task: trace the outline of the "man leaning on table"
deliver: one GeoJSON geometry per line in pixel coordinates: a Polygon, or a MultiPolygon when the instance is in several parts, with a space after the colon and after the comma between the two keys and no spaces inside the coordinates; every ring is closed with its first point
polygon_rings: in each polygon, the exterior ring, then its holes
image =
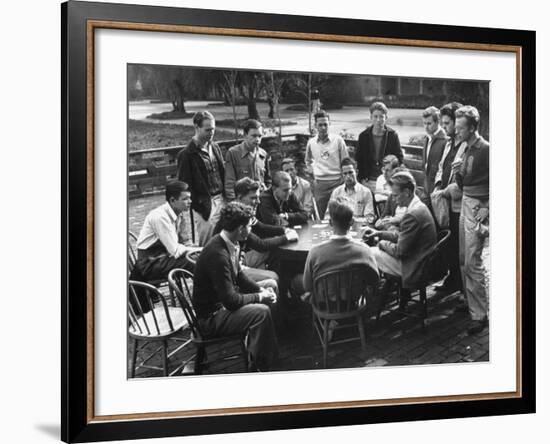
{"type": "MultiPolygon", "coordinates": [[[[379,238],[378,246],[372,248],[379,271],[396,276],[401,277],[403,289],[410,289],[422,279],[424,271],[424,266],[428,257],[433,250],[437,242],[437,234],[434,220],[428,208],[415,194],[416,183],[412,175],[408,172],[397,172],[392,175],[390,182],[392,189],[392,194],[398,206],[402,206],[407,208],[400,223],[399,231],[379,231],[368,228],[365,235],[365,239],[379,238]]],[[[408,300],[404,296],[401,301],[404,306],[408,300]]]]}
{"type": "MultiPolygon", "coordinates": [[[[357,181],[356,163],[350,158],[344,158],[341,164],[342,175],[344,179],[344,183],[333,190],[329,201],[337,200],[338,198],[345,197],[353,204],[354,216],[364,218],[371,224],[375,219],[373,197],[371,190],[357,181]]],[[[325,218],[329,217],[328,208],[325,214],[325,218]]]]}

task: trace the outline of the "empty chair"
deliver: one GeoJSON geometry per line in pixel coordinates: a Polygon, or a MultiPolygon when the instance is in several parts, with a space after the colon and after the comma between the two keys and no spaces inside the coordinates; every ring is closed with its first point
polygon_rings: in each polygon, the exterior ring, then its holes
{"type": "Polygon", "coordinates": [[[190,343],[190,339],[175,338],[175,336],[182,332],[188,323],[184,311],[181,307],[168,306],[165,298],[156,287],[146,283],[135,281],[129,281],[128,313],[129,323],[128,335],[133,339],[133,348],[130,373],[132,378],[135,377],[136,369],[141,367],[162,371],[164,376],[174,375],[187,364],[182,363],[170,373],[168,367],[169,359],[184,347],[190,343]],[[153,342],[160,342],[162,345],[136,366],[137,362],[138,349],[140,341],[153,342]],[[151,366],[146,364],[157,352],[162,352],[162,367],[151,366]],[[171,339],[184,342],[168,355],[168,342],[171,339]]]}
{"type": "Polygon", "coordinates": [[[366,353],[366,336],[363,317],[368,306],[368,297],[372,292],[372,283],[368,282],[368,278],[371,274],[365,265],[356,265],[345,269],[327,272],[315,277],[311,301],[313,310],[313,325],[323,348],[323,367],[326,369],[328,348],[329,344],[334,344],[360,340],[363,353],[366,353]],[[357,326],[359,336],[332,341],[334,331],[357,326]],[[340,322],[347,319],[355,319],[355,323],[342,325],[340,322]]]}
{"type": "MultiPolygon", "coordinates": [[[[174,294],[184,311],[191,330],[192,335],[191,339],[196,348],[195,369],[195,374],[201,374],[208,365],[214,361],[207,361],[207,349],[210,348],[237,342],[239,344],[244,365],[246,370],[248,370],[248,353],[245,342],[245,335],[241,334],[228,336],[212,337],[207,337],[202,330],[193,309],[191,299],[191,291],[189,283],[193,278],[193,274],[186,270],[182,269],[174,269],[169,274],[168,278],[170,289],[174,294]]],[[[226,360],[235,358],[234,355],[221,359],[226,360]]]]}

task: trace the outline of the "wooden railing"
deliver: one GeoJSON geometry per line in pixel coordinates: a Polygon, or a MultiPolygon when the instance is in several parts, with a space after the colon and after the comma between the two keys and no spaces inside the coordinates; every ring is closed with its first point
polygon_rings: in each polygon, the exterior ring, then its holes
{"type": "MultiPolygon", "coordinates": [[[[186,145],[175,146],[133,151],[129,153],[129,197],[135,197],[164,191],[164,185],[169,180],[175,178],[177,171],[177,157],[179,153],[186,145]]],[[[421,164],[422,154],[422,147],[411,145],[401,145],[405,153],[405,165],[411,170],[418,184],[422,184],[424,175],[421,164]]],[[[306,143],[310,136],[306,134],[291,134],[282,136],[282,144],[297,146],[294,151],[305,152],[306,143]]],[[[268,149],[272,158],[276,158],[280,161],[282,150],[277,136],[267,136],[262,139],[262,147],[268,149]],[[274,146],[279,148],[274,150],[274,146]]],[[[230,140],[216,141],[224,153],[232,146],[242,141],[242,139],[230,140]]],[[[350,151],[351,156],[354,157],[357,144],[357,140],[348,139],[344,140],[350,151]]],[[[287,151],[286,155],[295,154],[287,151]]]]}

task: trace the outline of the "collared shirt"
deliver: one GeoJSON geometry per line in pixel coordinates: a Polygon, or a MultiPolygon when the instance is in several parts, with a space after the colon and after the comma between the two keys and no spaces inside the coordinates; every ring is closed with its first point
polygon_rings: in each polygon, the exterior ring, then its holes
{"type": "Polygon", "coordinates": [[[217,195],[223,192],[223,183],[220,172],[218,167],[218,163],[216,159],[212,150],[211,142],[208,142],[199,148],[199,154],[205,165],[208,177],[209,188],[209,192],[211,196],[217,195]]]}
{"type": "Polygon", "coordinates": [[[316,180],[338,180],[341,176],[341,163],[343,159],[349,157],[347,148],[343,138],[338,135],[329,134],[327,140],[320,142],[318,135],[308,140],[306,149],[305,160],[307,167],[313,170],[313,174],[316,180]]]}
{"type": "Polygon", "coordinates": [[[313,195],[310,183],[306,180],[298,176],[296,178],[296,184],[293,183],[292,192],[300,202],[308,214],[311,215],[313,210],[313,195]]]}
{"type": "Polygon", "coordinates": [[[226,233],[222,230],[220,234],[221,237],[225,242],[229,251],[232,264],[236,275],[239,273],[240,252],[240,248],[239,244],[235,244],[228,238],[226,233]]]}
{"type": "Polygon", "coordinates": [[[348,233],[344,235],[339,235],[333,234],[328,238],[331,240],[346,239],[351,240],[353,239],[352,235],[348,232],[348,233]]]}
{"type": "Polygon", "coordinates": [[[262,190],[272,183],[269,174],[269,159],[265,150],[259,147],[255,148],[253,151],[249,151],[244,142],[230,148],[227,152],[226,156],[225,173],[225,192],[228,199],[235,199],[234,186],[237,181],[245,177],[249,177],[253,180],[258,181],[262,184],[262,190]]]}
{"type": "Polygon", "coordinates": [[[178,218],[168,202],[151,211],[146,217],[144,223],[137,241],[137,248],[141,250],[146,250],[157,242],[160,241],[166,249],[169,255],[178,258],[186,252],[187,248],[182,244],[178,242],[178,225],[177,227],[178,218]]]}
{"type": "MultiPolygon", "coordinates": [[[[374,217],[374,210],[372,194],[369,188],[366,187],[357,182],[353,188],[349,189],[343,184],[334,189],[329,200],[336,200],[340,197],[345,197],[354,203],[354,216],[359,217],[374,217]]],[[[329,214],[328,207],[324,218],[328,218],[329,214]]]]}
{"type": "Polygon", "coordinates": [[[382,202],[387,201],[388,197],[391,193],[391,187],[387,181],[385,176],[382,173],[376,180],[375,196],[377,202],[382,202]]]}

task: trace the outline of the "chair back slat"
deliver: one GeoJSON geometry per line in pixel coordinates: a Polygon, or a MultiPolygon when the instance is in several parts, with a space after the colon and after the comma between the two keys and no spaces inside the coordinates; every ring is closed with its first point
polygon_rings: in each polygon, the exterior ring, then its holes
{"type": "Polygon", "coordinates": [[[183,309],[188,322],[194,337],[198,339],[203,339],[204,337],[203,333],[200,328],[192,303],[191,294],[191,290],[188,283],[193,281],[193,274],[187,270],[181,269],[173,269],[168,276],[168,280],[170,288],[176,296],[183,309]]]}
{"type": "Polygon", "coordinates": [[[322,274],[315,279],[313,288],[312,303],[317,310],[329,314],[342,314],[352,312],[358,309],[360,305],[366,303],[366,297],[367,293],[371,288],[368,278],[370,274],[366,265],[356,265],[348,268],[327,272],[322,274]]]}
{"type": "Polygon", "coordinates": [[[155,287],[147,283],[136,281],[129,281],[129,292],[128,307],[132,324],[142,335],[144,330],[140,327],[144,327],[149,336],[154,335],[156,329],[156,335],[160,335],[175,332],[174,322],[171,316],[168,304],[164,295],[155,287]],[[168,325],[168,331],[161,331],[164,325],[168,325]],[[143,306],[145,302],[147,306],[145,311],[143,306]],[[158,303],[155,310],[155,302],[158,303]]]}
{"type": "Polygon", "coordinates": [[[129,231],[128,234],[128,269],[130,274],[135,266],[137,259],[136,248],[137,250],[137,236],[133,233],[129,231]]]}

